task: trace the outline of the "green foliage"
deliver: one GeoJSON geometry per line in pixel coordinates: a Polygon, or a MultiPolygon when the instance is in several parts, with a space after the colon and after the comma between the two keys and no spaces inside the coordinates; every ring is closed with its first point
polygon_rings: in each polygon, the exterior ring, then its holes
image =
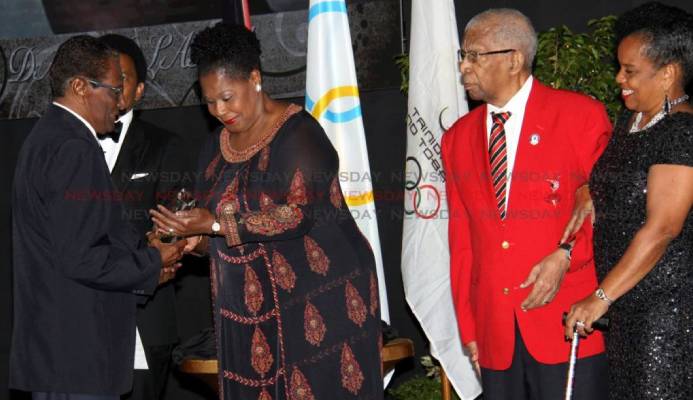
{"type": "Polygon", "coordinates": [[[401,84],[400,89],[404,94],[408,94],[409,70],[409,59],[408,54],[401,54],[394,57],[395,63],[399,69],[401,78],[401,84]]]}
{"type": "MultiPolygon", "coordinates": [[[[577,91],[592,96],[604,103],[611,118],[615,120],[621,109],[620,90],[615,81],[616,70],[614,25],[616,16],[607,16],[588,22],[589,31],[585,33],[574,33],[566,26],[555,27],[538,35],[538,47],[535,63],[534,75],[542,82],[556,88],[577,91]]],[[[395,57],[395,63],[399,67],[402,79],[401,90],[407,94],[409,62],[407,53],[395,57]]]]}
{"type": "Polygon", "coordinates": [[[538,47],[535,65],[534,74],[540,81],[555,88],[572,90],[590,95],[604,103],[611,118],[615,119],[621,109],[620,90],[615,81],[616,70],[614,24],[616,20],[616,16],[607,16],[602,18],[588,22],[589,31],[585,33],[574,33],[566,26],[555,27],[538,35],[538,47]]]}
{"type": "Polygon", "coordinates": [[[387,390],[394,399],[401,400],[440,400],[442,397],[440,380],[429,378],[425,376],[417,376],[406,381],[395,388],[387,390]]]}
{"type": "MultiPolygon", "coordinates": [[[[388,389],[389,394],[396,400],[438,400],[442,399],[442,391],[440,373],[441,369],[439,365],[435,362],[431,356],[422,356],[420,361],[426,372],[425,376],[418,375],[412,378],[392,389],[388,389]]],[[[459,399],[456,395],[453,389],[451,397],[455,400],[459,399]]]]}

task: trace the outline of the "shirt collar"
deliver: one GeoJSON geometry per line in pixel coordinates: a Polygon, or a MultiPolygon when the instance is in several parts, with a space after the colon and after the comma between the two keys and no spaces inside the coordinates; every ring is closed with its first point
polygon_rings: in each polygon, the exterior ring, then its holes
{"type": "Polygon", "coordinates": [[[133,110],[131,109],[126,113],[119,117],[118,121],[122,123],[124,125],[129,125],[131,122],[133,118],[133,110]]]}
{"type": "Polygon", "coordinates": [[[52,104],[64,109],[73,115],[81,121],[90,131],[94,137],[98,140],[95,129],[92,126],[89,122],[76,112],[71,109],[67,106],[60,103],[56,101],[55,100],[52,104]]]}
{"type": "Polygon", "coordinates": [[[531,89],[534,76],[530,75],[519,90],[515,94],[503,107],[498,107],[489,103],[487,106],[487,111],[489,114],[493,112],[504,112],[509,111],[513,115],[522,115],[524,111],[531,89]]]}
{"type": "Polygon", "coordinates": [[[131,124],[133,120],[133,109],[130,109],[127,113],[123,114],[118,120],[122,124],[121,135],[120,133],[119,143],[123,143],[125,139],[125,138],[129,131],[129,127],[131,124]]]}

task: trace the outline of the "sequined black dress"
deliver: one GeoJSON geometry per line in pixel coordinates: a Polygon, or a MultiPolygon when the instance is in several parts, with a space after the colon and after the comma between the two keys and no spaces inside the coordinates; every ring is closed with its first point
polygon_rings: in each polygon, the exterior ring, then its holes
{"type": "MultiPolygon", "coordinates": [[[[607,350],[610,366],[610,398],[627,400],[642,399],[693,399],[693,211],[685,221],[682,232],[668,247],[664,255],[649,274],[610,308],[611,327],[607,339],[607,350]]],[[[647,130],[636,133],[628,133],[628,119],[632,113],[626,113],[617,124],[611,142],[594,168],[590,183],[597,215],[594,234],[594,254],[600,281],[619,260],[646,218],[647,175],[650,167],[656,164],[671,164],[693,166],[693,114],[685,113],[672,114],[647,130]]]]}
{"type": "Polygon", "coordinates": [[[224,130],[214,136],[201,153],[202,183],[198,189],[205,195],[202,202],[232,234],[226,237],[215,237],[210,242],[211,273],[215,323],[220,371],[220,398],[230,400],[283,400],[382,399],[380,312],[374,258],[367,241],[358,229],[342,196],[337,175],[338,161],[337,154],[319,124],[306,112],[291,105],[275,128],[249,149],[236,151],[229,147],[229,133],[224,130]]]}

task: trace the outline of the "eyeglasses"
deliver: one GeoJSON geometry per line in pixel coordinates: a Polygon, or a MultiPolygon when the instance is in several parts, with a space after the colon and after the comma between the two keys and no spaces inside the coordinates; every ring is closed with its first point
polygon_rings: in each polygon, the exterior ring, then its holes
{"type": "Polygon", "coordinates": [[[516,51],[516,49],[507,49],[492,51],[485,52],[481,53],[474,51],[466,51],[462,49],[457,50],[458,60],[460,64],[464,62],[465,58],[472,64],[477,62],[479,57],[483,56],[508,53],[516,51]]]}
{"type": "Polygon", "coordinates": [[[122,95],[123,90],[123,86],[116,87],[94,80],[88,78],[84,78],[87,82],[91,84],[93,88],[105,88],[111,90],[114,95],[118,98],[122,95]]]}

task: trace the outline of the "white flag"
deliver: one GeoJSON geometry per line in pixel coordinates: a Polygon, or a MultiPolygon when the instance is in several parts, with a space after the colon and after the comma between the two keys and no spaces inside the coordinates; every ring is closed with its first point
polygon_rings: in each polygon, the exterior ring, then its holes
{"type": "Polygon", "coordinates": [[[457,119],[468,111],[464,90],[460,82],[460,75],[456,57],[459,43],[453,0],[412,0],[407,131],[406,177],[402,253],[402,272],[406,299],[430,342],[432,355],[439,360],[455,390],[463,400],[473,399],[481,393],[481,387],[470,361],[463,353],[450,288],[448,236],[448,219],[443,168],[441,160],[441,136],[457,119]]]}
{"type": "Polygon", "coordinates": [[[320,122],[338,153],[340,158],[339,175],[342,192],[359,228],[371,245],[376,261],[382,319],[389,323],[389,313],[382,259],[368,156],[360,104],[346,5],[344,0],[311,0],[309,10],[308,41],[306,83],[306,109],[320,122]]]}

